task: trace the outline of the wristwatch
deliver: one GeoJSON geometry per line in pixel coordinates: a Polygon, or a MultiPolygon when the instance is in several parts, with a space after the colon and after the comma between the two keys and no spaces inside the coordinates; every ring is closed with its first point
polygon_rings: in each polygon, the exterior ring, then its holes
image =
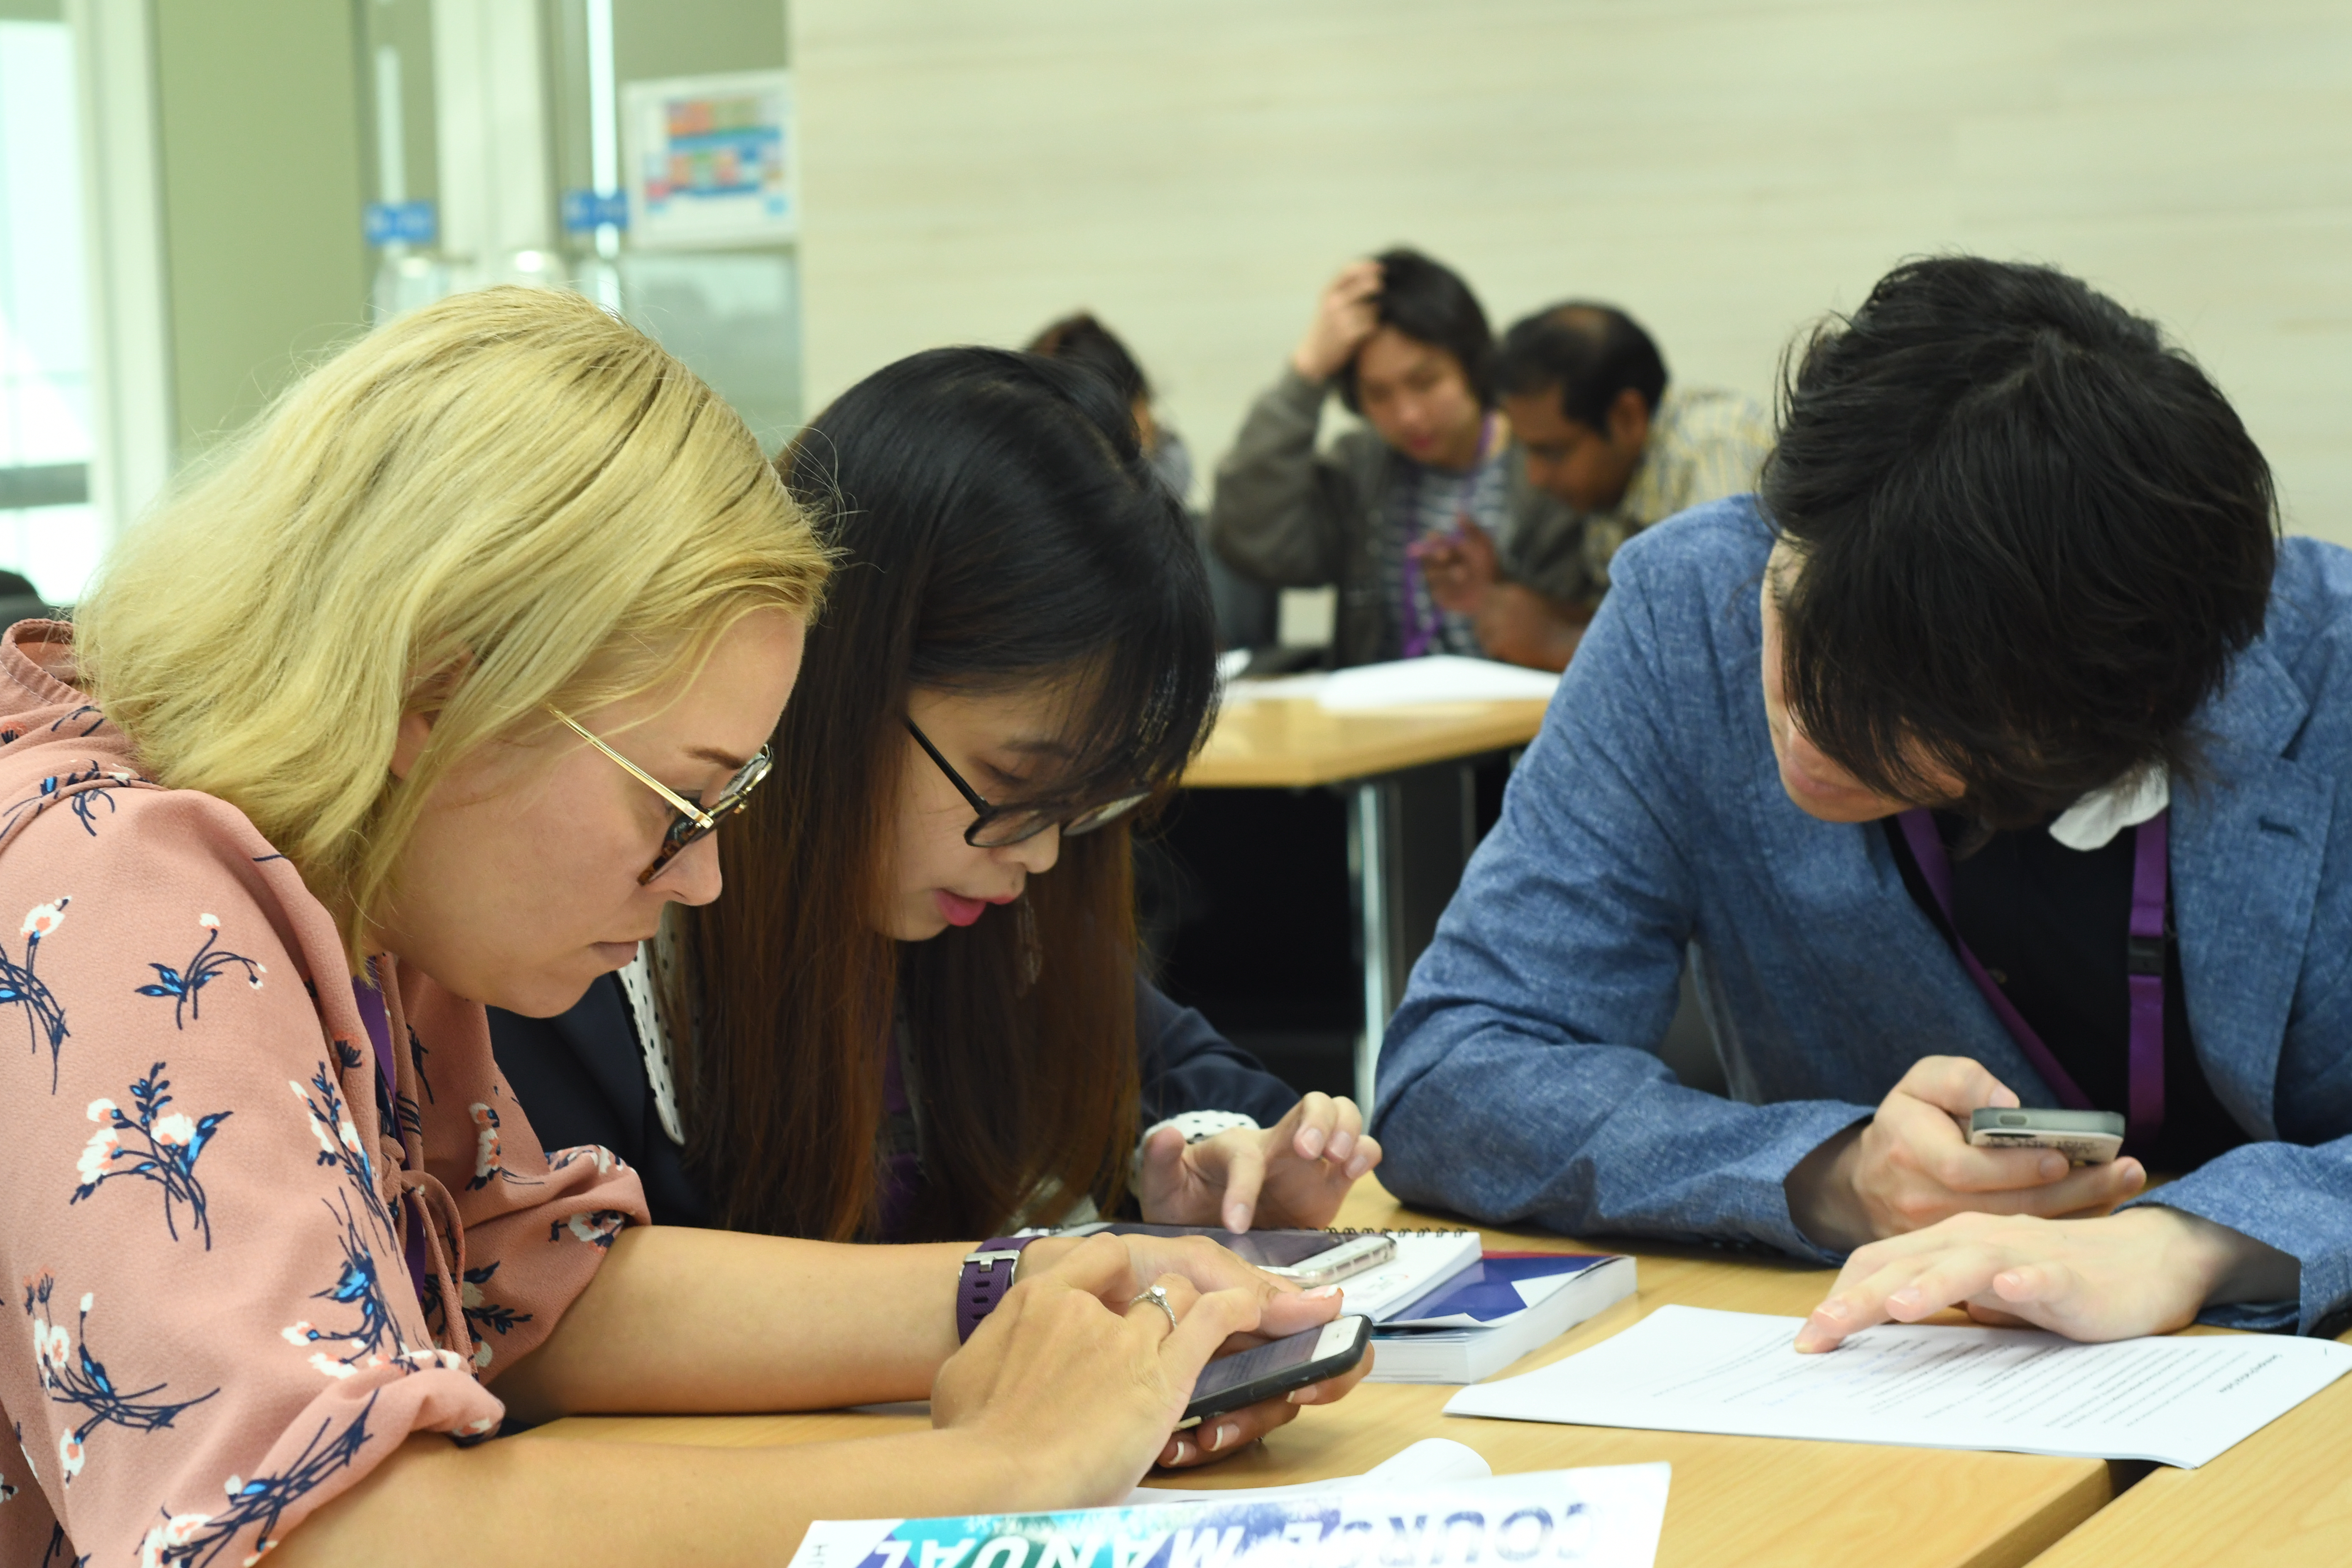
{"type": "Polygon", "coordinates": [[[1023,1250],[1036,1236],[990,1238],[964,1258],[956,1294],[957,1330],[960,1342],[968,1342],[982,1320],[1001,1302],[1012,1285],[1023,1250]]]}

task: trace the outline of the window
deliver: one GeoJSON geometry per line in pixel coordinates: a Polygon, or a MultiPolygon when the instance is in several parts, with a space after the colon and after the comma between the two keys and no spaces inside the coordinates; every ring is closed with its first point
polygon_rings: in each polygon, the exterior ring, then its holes
{"type": "Polygon", "coordinates": [[[63,604],[79,596],[103,548],[103,532],[88,498],[92,414],[79,120],[72,37],[65,21],[0,20],[0,567],[24,574],[45,598],[63,604]]]}

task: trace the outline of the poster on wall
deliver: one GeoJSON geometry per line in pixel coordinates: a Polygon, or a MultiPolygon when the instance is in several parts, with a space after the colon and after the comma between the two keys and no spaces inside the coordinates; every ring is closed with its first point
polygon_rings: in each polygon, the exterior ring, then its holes
{"type": "Polygon", "coordinates": [[[790,71],[775,70],[633,81],[622,86],[622,108],[632,246],[676,249],[778,243],[794,238],[798,218],[790,71]]]}

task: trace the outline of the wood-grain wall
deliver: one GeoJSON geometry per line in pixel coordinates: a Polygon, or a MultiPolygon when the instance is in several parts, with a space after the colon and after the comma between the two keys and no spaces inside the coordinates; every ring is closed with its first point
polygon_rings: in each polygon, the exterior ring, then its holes
{"type": "Polygon", "coordinates": [[[1769,394],[1781,345],[1818,313],[1850,305],[1898,258],[1953,248],[2061,264],[2159,320],[2208,365],[2244,414],[2280,474],[2290,529],[2352,542],[2352,5],[2331,0],[793,0],[802,120],[808,407],[896,355],[947,341],[1016,342],[1065,309],[1093,307],[1131,341],[1205,468],[1229,440],[1247,398],[1277,370],[1321,282],[1344,258],[1403,239],[1461,268],[1497,322],[1570,294],[1616,300],[1654,329],[1678,379],[1769,394]]]}

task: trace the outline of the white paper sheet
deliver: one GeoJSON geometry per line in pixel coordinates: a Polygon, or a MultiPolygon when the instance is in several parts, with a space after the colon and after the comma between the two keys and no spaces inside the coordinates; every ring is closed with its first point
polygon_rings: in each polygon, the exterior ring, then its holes
{"type": "Polygon", "coordinates": [[[1283,676],[1232,679],[1224,686],[1220,702],[1226,707],[1239,706],[1260,700],[1314,700],[1319,698],[1330,678],[1324,672],[1310,671],[1283,676]]]}
{"type": "Polygon", "coordinates": [[[1300,1489],[1294,1496],[1228,1491],[1198,1502],[1162,1503],[1154,1498],[1123,1507],[1044,1514],[814,1522],[792,1559],[793,1568],[1457,1568],[1469,1563],[1577,1564],[1580,1568],[1653,1568],[1671,1478],[1667,1464],[1652,1464],[1545,1471],[1427,1485],[1300,1489]]]}
{"type": "Polygon", "coordinates": [[[2205,1463],[2352,1369],[2352,1347],[2330,1341],[2265,1335],[2165,1337],[2084,1345],[2042,1331],[1937,1325],[1880,1325],[1825,1354],[1800,1355],[1790,1346],[1802,1320],[1667,1306],[1597,1346],[1519,1377],[1466,1388],[1445,1405],[1449,1414],[1598,1426],[2115,1458],[2142,1458],[2189,1468],[2205,1463]]]}
{"type": "Polygon", "coordinates": [[[1354,667],[1330,673],[1317,695],[1326,710],[1358,710],[1447,703],[1550,699],[1560,679],[1557,674],[1486,659],[1450,655],[1433,656],[1354,667]]]}
{"type": "Polygon", "coordinates": [[[1127,1500],[1130,1504],[1192,1500],[1240,1501],[1304,1495],[1372,1485],[1389,1488],[1429,1486],[1490,1478],[1491,1467],[1474,1448],[1448,1438],[1431,1438],[1417,1441],[1360,1476],[1265,1488],[1210,1489],[1147,1486],[1135,1488],[1127,1500]]]}

